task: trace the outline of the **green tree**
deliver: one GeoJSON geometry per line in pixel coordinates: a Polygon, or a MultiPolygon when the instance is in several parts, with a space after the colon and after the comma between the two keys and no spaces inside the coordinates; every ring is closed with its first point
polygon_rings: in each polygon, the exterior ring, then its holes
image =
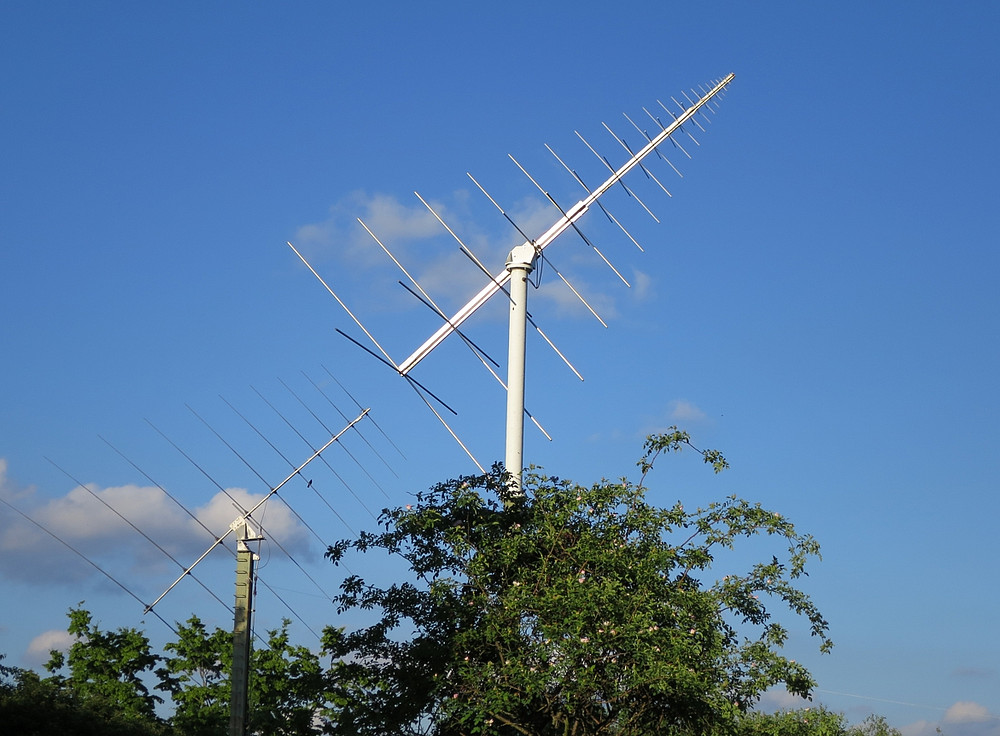
{"type": "Polygon", "coordinates": [[[51,679],[42,679],[34,671],[0,665],[0,722],[3,732],[23,736],[49,736],[54,733],[63,736],[168,736],[171,732],[168,726],[157,719],[144,719],[126,716],[117,709],[114,704],[101,697],[85,697],[51,679]]]}
{"type": "Polygon", "coordinates": [[[322,732],[317,719],[319,714],[326,706],[326,681],[319,656],[306,647],[290,643],[288,633],[289,620],[284,619],[281,628],[268,631],[267,646],[254,650],[251,657],[249,733],[267,736],[301,736],[322,732]]]}
{"type": "Polygon", "coordinates": [[[902,736],[901,732],[897,729],[889,725],[885,717],[877,714],[871,714],[859,725],[852,728],[851,731],[852,736],[902,736]]]}
{"type": "Polygon", "coordinates": [[[229,675],[232,659],[232,633],[217,628],[210,634],[198,616],[192,616],[185,625],[177,624],[177,640],[164,646],[171,654],[163,657],[163,665],[157,671],[163,689],[169,693],[175,707],[171,722],[179,732],[191,736],[211,736],[227,733],[231,690],[229,675]]]}
{"type": "Polygon", "coordinates": [[[748,713],[740,719],[737,736],[854,736],[848,728],[846,718],[841,714],[819,707],[780,711],[772,714],[756,712],[748,713]]]}
{"type": "MultiPolygon", "coordinates": [[[[491,473],[445,482],[418,496],[414,505],[383,511],[384,531],[333,545],[327,555],[336,562],[349,550],[381,550],[405,559],[415,579],[383,587],[349,575],[337,599],[339,610],[372,610],[378,620],[358,630],[326,629],[323,646],[335,659],[331,672],[331,734],[430,734],[633,735],[703,732],[732,727],[766,688],[782,682],[790,691],[807,697],[814,683],[804,667],[779,653],[788,633],[772,616],[773,605],[783,605],[805,618],[824,651],[830,648],[826,622],[807,595],[794,586],[819,546],[780,515],[734,497],[689,511],[680,503],[663,509],[646,502],[645,478],[659,454],[691,446],[687,433],[674,430],[647,439],[639,483],[604,481],[587,488],[556,478],[527,473],[523,498],[509,495],[507,475],[497,466],[491,473]],[[706,584],[717,549],[732,548],[741,537],[777,536],[781,555],[706,584]]],[[[701,453],[718,473],[727,461],[717,452],[701,453]]]]}
{"type": "MultiPolygon", "coordinates": [[[[177,640],[165,645],[166,655],[152,654],[147,637],[133,628],[102,632],[89,611],[79,607],[70,610],[68,631],[77,638],[65,654],[54,650],[46,667],[54,676],[41,680],[35,673],[0,666],[0,696],[5,709],[34,715],[33,703],[46,703],[41,721],[53,725],[49,730],[13,731],[17,733],[115,734],[132,735],[179,733],[188,736],[214,736],[227,733],[231,693],[232,633],[218,628],[210,632],[196,615],[177,627],[177,640]],[[165,722],[154,713],[154,706],[163,700],[149,692],[146,680],[170,694],[175,713],[165,722]]],[[[248,735],[305,736],[322,732],[318,716],[327,705],[324,674],[318,654],[290,642],[287,618],[279,628],[267,632],[266,641],[252,651],[250,666],[248,735]]]]}
{"type": "Polygon", "coordinates": [[[57,651],[52,652],[45,669],[54,674],[48,680],[58,688],[70,690],[81,699],[103,702],[127,718],[135,720],[156,721],[155,706],[163,699],[150,693],[143,677],[150,675],[160,658],[151,652],[149,639],[136,629],[123,627],[115,631],[103,631],[94,623],[90,612],[80,607],[70,610],[68,632],[76,637],[67,654],[57,651]],[[68,675],[61,674],[68,668],[68,675]]]}
{"type": "Polygon", "coordinates": [[[857,726],[849,726],[843,714],[837,713],[820,706],[781,711],[771,714],[756,712],[750,712],[741,717],[736,733],[737,736],[901,736],[900,732],[889,725],[884,717],[872,714],[857,726]]]}
{"type": "MultiPolygon", "coordinates": [[[[280,628],[268,632],[265,646],[253,648],[250,665],[248,733],[272,736],[302,736],[321,732],[316,716],[325,706],[325,681],[318,655],[305,647],[291,644],[288,633],[290,622],[286,618],[280,628]]],[[[198,617],[191,617],[185,625],[177,625],[178,639],[164,647],[173,654],[164,658],[162,667],[157,671],[176,708],[170,723],[186,736],[212,736],[227,732],[231,694],[232,633],[218,628],[210,633],[198,617]]]]}

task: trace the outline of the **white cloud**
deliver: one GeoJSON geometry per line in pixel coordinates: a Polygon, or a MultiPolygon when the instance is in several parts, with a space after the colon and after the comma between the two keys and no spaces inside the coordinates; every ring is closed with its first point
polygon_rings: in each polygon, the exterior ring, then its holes
{"type": "Polygon", "coordinates": [[[556,274],[547,279],[553,283],[546,284],[544,289],[529,295],[529,303],[534,298],[541,298],[555,306],[555,317],[584,317],[594,320],[593,316],[586,304],[588,304],[601,319],[607,322],[619,316],[614,298],[609,294],[594,289],[585,279],[572,277],[564,272],[563,276],[580,295],[575,294],[556,274]]]}
{"type": "Polygon", "coordinates": [[[775,687],[765,692],[761,697],[755,709],[759,711],[768,713],[777,711],[804,708],[813,705],[810,701],[792,693],[783,687],[775,687]]]}
{"type": "Polygon", "coordinates": [[[692,402],[682,399],[675,399],[669,403],[669,416],[672,423],[682,424],[699,423],[707,420],[707,414],[692,402]]]}
{"type": "Polygon", "coordinates": [[[40,666],[45,664],[49,659],[52,650],[66,652],[76,639],[67,630],[48,630],[34,637],[29,644],[24,659],[31,666],[40,666]]]}
{"type": "Polygon", "coordinates": [[[640,425],[637,436],[643,438],[653,434],[664,432],[671,426],[676,426],[682,430],[689,430],[700,425],[708,424],[710,420],[705,412],[694,403],[685,399],[674,399],[668,403],[665,413],[659,413],[655,415],[645,417],[640,425]]]}
{"type": "MultiPolygon", "coordinates": [[[[69,583],[100,574],[94,564],[106,570],[120,571],[124,565],[132,570],[173,565],[168,556],[186,563],[204,551],[211,537],[223,534],[240,513],[236,504],[247,510],[264,497],[239,488],[217,493],[207,504],[192,511],[194,518],[170,500],[162,489],[151,486],[127,485],[101,488],[94,484],[74,487],[63,496],[46,500],[38,498],[38,493],[22,494],[14,505],[36,523],[16,514],[0,514],[0,577],[31,583],[69,583]]],[[[272,499],[253,515],[263,522],[265,536],[293,554],[308,553],[309,545],[305,529],[280,500],[272,499]]],[[[9,483],[0,476],[0,492],[7,496],[9,483]]]]}
{"type": "MultiPolygon", "coordinates": [[[[299,227],[294,242],[338,292],[345,279],[354,279],[364,284],[363,298],[394,311],[417,303],[396,286],[396,279],[409,282],[357,221],[359,216],[441,308],[448,312],[461,305],[487,283],[487,276],[459,250],[457,242],[418,199],[408,206],[391,195],[356,192],[330,207],[328,219],[299,227]],[[340,265],[350,265],[349,272],[334,273],[323,265],[335,260],[340,265]]],[[[523,240],[496,210],[471,210],[468,191],[454,192],[447,200],[426,200],[493,276],[500,272],[509,250],[523,240]]],[[[561,237],[569,243],[545,252],[552,262],[605,320],[617,317],[617,287],[625,288],[603,263],[574,233],[568,232],[561,237]]],[[[538,237],[558,218],[558,212],[548,203],[536,197],[523,199],[504,210],[528,237],[538,237]]],[[[531,301],[540,298],[556,305],[556,316],[593,319],[577,297],[568,290],[558,276],[543,264],[543,287],[531,295],[531,301]]],[[[634,271],[631,297],[642,299],[648,292],[650,280],[643,272],[634,271]]],[[[619,270],[628,265],[617,263],[619,270]]]]}
{"type": "Polygon", "coordinates": [[[991,713],[988,708],[973,701],[959,701],[950,706],[945,712],[939,723],[921,720],[898,728],[904,736],[936,736],[943,732],[951,736],[1000,736],[1000,717],[991,713]]]}
{"type": "Polygon", "coordinates": [[[946,710],[943,720],[944,723],[978,723],[990,720],[991,716],[987,708],[974,702],[968,701],[961,701],[955,703],[946,710]]]}
{"type": "Polygon", "coordinates": [[[633,268],[631,282],[633,300],[640,302],[645,301],[650,298],[653,286],[653,280],[651,276],[637,268],[633,268]]]}

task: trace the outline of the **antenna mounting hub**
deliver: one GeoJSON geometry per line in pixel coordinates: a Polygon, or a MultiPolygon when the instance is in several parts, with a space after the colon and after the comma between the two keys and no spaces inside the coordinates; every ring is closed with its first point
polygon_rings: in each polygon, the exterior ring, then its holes
{"type": "Polygon", "coordinates": [[[537,249],[534,243],[526,242],[521,245],[517,246],[511,250],[505,265],[508,271],[515,269],[523,269],[530,273],[533,269],[534,261],[537,255],[537,249]]]}

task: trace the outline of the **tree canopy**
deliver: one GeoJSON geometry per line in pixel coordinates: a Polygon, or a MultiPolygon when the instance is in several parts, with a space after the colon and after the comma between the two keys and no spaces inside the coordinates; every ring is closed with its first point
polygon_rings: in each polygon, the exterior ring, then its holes
{"type": "MultiPolygon", "coordinates": [[[[718,474],[729,466],[719,452],[694,450],[686,433],[674,430],[647,438],[637,480],[602,481],[587,487],[532,471],[524,475],[524,494],[512,494],[509,476],[502,469],[441,483],[415,497],[414,503],[382,511],[380,530],[332,545],[327,555],[338,564],[347,553],[383,553],[403,561],[408,572],[389,585],[349,574],[334,601],[340,614],[356,609],[364,626],[325,628],[319,653],[290,642],[287,620],[252,651],[248,734],[386,736],[496,734],[500,736],[650,736],[654,734],[752,736],[899,736],[880,718],[849,729],[843,717],[820,708],[766,715],[752,710],[763,692],[776,684],[807,698],[815,684],[806,668],[783,654],[791,619],[814,635],[822,652],[832,647],[824,618],[800,585],[808,563],[820,553],[817,542],[779,514],[733,495],[687,507],[680,501],[663,507],[652,502],[645,480],[662,454],[691,448],[718,474]]],[[[176,627],[176,639],[157,655],[142,632],[129,628],[104,632],[81,603],[68,614],[75,641],[66,653],[53,652],[46,676],[0,664],[0,720],[20,734],[202,736],[227,732],[233,640],[229,631],[208,629],[196,615],[176,627]],[[152,690],[170,695],[166,705],[152,690]]]]}
{"type": "MultiPolygon", "coordinates": [[[[336,562],[349,550],[386,552],[405,559],[413,578],[383,587],[351,574],[336,599],[340,612],[358,608],[375,613],[375,623],[352,631],[328,628],[324,638],[324,649],[333,656],[331,732],[347,734],[415,734],[636,735],[730,730],[767,688],[781,683],[792,693],[808,696],[814,684],[806,668],[780,653],[788,631],[773,615],[781,606],[804,618],[823,652],[832,646],[825,621],[807,594],[795,587],[809,559],[820,554],[817,542],[779,514],[732,496],[688,510],[680,501],[664,509],[649,502],[645,478],[659,455],[691,446],[688,435],[675,429],[647,439],[639,481],[603,481],[589,487],[531,472],[524,479],[525,494],[514,496],[503,469],[442,483],[416,496],[414,504],[382,512],[383,530],[333,545],[327,555],[336,562]],[[780,539],[779,554],[712,581],[714,554],[754,535],[780,539]]],[[[721,453],[705,450],[702,458],[718,472],[728,467],[721,453]]]]}

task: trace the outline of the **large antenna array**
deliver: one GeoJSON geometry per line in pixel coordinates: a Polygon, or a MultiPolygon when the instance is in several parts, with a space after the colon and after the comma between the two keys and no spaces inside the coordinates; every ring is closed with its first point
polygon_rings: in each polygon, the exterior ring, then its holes
{"type": "MultiPolygon", "coordinates": [[[[708,120],[704,110],[715,112],[715,100],[722,95],[735,76],[731,73],[691,96],[682,92],[687,105],[672,97],[676,110],[657,102],[670,119],[667,125],[644,107],[644,111],[661,129],[652,138],[629,117],[625,117],[646,141],[637,152],[605,124],[606,128],[630,157],[616,168],[577,132],[578,137],[610,171],[608,178],[594,189],[588,188],[579,176],[551,148],[545,146],[588,193],[585,197],[566,210],[510,155],[515,164],[560,212],[558,219],[537,238],[530,238],[470,174],[470,178],[525,240],[510,251],[503,270],[493,275],[473,254],[456,234],[418,193],[418,198],[456,240],[464,253],[490,278],[486,285],[451,317],[442,311],[370,228],[359,218],[361,225],[402,271],[419,293],[411,292],[439,315],[444,323],[403,361],[397,363],[292,243],[288,245],[347,313],[378,351],[371,350],[338,329],[340,333],[403,376],[482,471],[482,466],[428,400],[427,395],[448,407],[411,376],[411,371],[453,333],[458,334],[507,391],[505,467],[511,478],[510,493],[520,495],[523,463],[523,431],[525,414],[537,423],[524,407],[525,365],[525,344],[528,321],[538,330],[527,311],[527,285],[529,276],[541,260],[548,264],[593,314],[606,326],[594,310],[543,254],[546,249],[569,229],[575,230],[627,286],[625,278],[579,230],[577,223],[595,204],[642,250],[641,246],[624,227],[598,200],[616,185],[620,185],[656,220],[652,212],[624,182],[624,177],[638,167],[670,197],[670,192],[642,162],[648,155],[655,154],[680,175],[680,171],[657,149],[668,141],[690,159],[690,154],[676,137],[679,132],[700,145],[685,125],[691,124],[704,131],[698,116],[708,120]],[[501,290],[509,299],[508,374],[506,384],[489,365],[488,358],[459,328],[501,290]]],[[[583,378],[540,329],[539,333],[579,377],[583,378]]]]}

